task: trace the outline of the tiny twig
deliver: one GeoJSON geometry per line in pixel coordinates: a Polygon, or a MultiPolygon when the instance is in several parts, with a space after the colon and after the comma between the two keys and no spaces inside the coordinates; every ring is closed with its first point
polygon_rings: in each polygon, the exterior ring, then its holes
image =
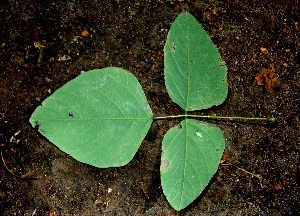
{"type": "Polygon", "coordinates": [[[3,157],[2,148],[1,150],[1,157],[4,165],[7,170],[14,176],[18,178],[20,177],[16,175],[13,171],[8,168],[5,161],[3,157]]]}
{"type": "Polygon", "coordinates": [[[0,201],[0,204],[3,203],[10,201],[10,199],[8,195],[10,195],[11,198],[12,195],[8,192],[7,191],[8,196],[7,194],[7,199],[5,200],[0,201]]]}
{"type": "Polygon", "coordinates": [[[255,9],[257,10],[247,10],[240,12],[243,13],[251,13],[249,14],[254,13],[260,12],[259,11],[259,9],[255,9]]]}
{"type": "MultiPolygon", "coordinates": [[[[13,169],[9,169],[3,156],[3,148],[1,148],[5,146],[4,144],[0,144],[1,151],[0,152],[1,158],[3,162],[4,166],[7,170],[9,172],[14,176],[20,179],[27,179],[36,180],[40,178],[39,176],[30,172],[25,173],[27,174],[20,175],[16,175],[13,169]]],[[[16,140],[16,138],[15,137],[19,135],[21,132],[21,130],[19,130],[10,138],[9,142],[11,143],[15,141],[16,141],[17,144],[20,140],[16,140]]]]}
{"type": "Polygon", "coordinates": [[[14,173],[13,170],[9,169],[7,166],[5,161],[3,157],[2,148],[0,152],[3,163],[8,172],[9,172],[14,176],[20,179],[29,179],[36,180],[40,178],[40,177],[36,175],[29,172],[23,175],[19,176],[14,173]]]}
{"type": "Polygon", "coordinates": [[[228,164],[223,164],[223,163],[220,165],[231,165],[237,168],[238,169],[243,171],[259,179],[260,184],[261,188],[263,188],[266,186],[263,186],[262,182],[262,178],[259,174],[255,174],[248,171],[244,169],[232,164],[228,162],[226,163],[228,164]]]}

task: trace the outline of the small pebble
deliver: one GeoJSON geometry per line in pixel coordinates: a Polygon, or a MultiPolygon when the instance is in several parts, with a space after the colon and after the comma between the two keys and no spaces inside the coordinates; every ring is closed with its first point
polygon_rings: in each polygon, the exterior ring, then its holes
{"type": "Polygon", "coordinates": [[[154,65],[145,61],[141,60],[139,63],[144,67],[151,67],[154,65]]]}

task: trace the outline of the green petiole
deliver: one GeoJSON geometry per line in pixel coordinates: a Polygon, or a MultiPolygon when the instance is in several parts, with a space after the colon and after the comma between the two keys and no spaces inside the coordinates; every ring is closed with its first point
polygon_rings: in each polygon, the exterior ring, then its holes
{"type": "Polygon", "coordinates": [[[196,115],[192,115],[187,114],[183,115],[169,116],[163,116],[161,117],[153,116],[154,121],[155,119],[159,119],[176,118],[188,117],[201,118],[210,118],[227,119],[236,119],[253,120],[262,120],[266,121],[275,122],[275,117],[264,118],[260,118],[254,117],[256,118],[248,117],[235,117],[219,116],[208,116],[196,115]]]}

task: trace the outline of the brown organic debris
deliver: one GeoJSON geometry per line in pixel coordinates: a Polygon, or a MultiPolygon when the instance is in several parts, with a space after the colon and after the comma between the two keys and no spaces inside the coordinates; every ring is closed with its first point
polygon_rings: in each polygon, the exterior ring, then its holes
{"type": "Polygon", "coordinates": [[[5,161],[3,157],[2,148],[0,151],[0,155],[2,159],[4,166],[7,170],[10,173],[14,176],[20,179],[29,180],[37,180],[41,177],[37,175],[30,172],[26,172],[28,173],[22,175],[18,175],[15,173],[15,169],[9,169],[7,166],[5,161]]]}
{"type": "Polygon", "coordinates": [[[246,170],[235,165],[230,163],[227,161],[225,162],[227,163],[223,163],[220,165],[229,165],[233,166],[242,171],[253,176],[254,177],[258,178],[261,188],[264,188],[267,187],[262,184],[262,177],[261,175],[252,173],[246,170]]]}
{"type": "Polygon", "coordinates": [[[262,53],[267,54],[269,53],[267,48],[262,47],[260,48],[262,53]]]}
{"type": "Polygon", "coordinates": [[[275,68],[273,64],[271,64],[269,68],[260,70],[258,74],[256,75],[255,79],[255,83],[260,86],[265,86],[265,88],[269,93],[273,93],[275,89],[280,87],[280,81],[278,77],[275,72],[275,68]]]}
{"type": "Polygon", "coordinates": [[[89,32],[86,30],[84,30],[81,34],[81,36],[85,37],[89,35],[89,32]]]}

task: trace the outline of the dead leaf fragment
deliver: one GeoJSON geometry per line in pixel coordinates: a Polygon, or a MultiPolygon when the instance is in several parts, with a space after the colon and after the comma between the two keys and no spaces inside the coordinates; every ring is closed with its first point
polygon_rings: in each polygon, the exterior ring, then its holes
{"type": "Polygon", "coordinates": [[[34,42],[34,47],[40,49],[44,48],[46,45],[46,40],[44,40],[40,41],[34,42]]]}
{"type": "Polygon", "coordinates": [[[267,69],[263,69],[256,75],[255,79],[255,83],[260,86],[265,86],[265,88],[269,93],[273,93],[275,89],[280,87],[280,82],[278,77],[275,72],[275,68],[273,64],[267,69]]]}
{"type": "Polygon", "coordinates": [[[95,201],[95,205],[104,203],[101,201],[103,200],[98,199],[96,200],[95,201]]]}
{"type": "Polygon", "coordinates": [[[278,142],[278,147],[281,147],[285,144],[281,141],[278,142]]]}
{"type": "Polygon", "coordinates": [[[262,47],[260,48],[262,53],[267,54],[268,54],[268,52],[267,48],[262,47]]]}
{"type": "Polygon", "coordinates": [[[70,56],[62,55],[64,56],[60,56],[58,59],[58,61],[66,61],[71,60],[71,57],[70,56]]]}
{"type": "Polygon", "coordinates": [[[300,22],[295,22],[295,28],[296,30],[300,30],[300,22]]]}
{"type": "Polygon", "coordinates": [[[221,159],[220,162],[220,163],[224,163],[229,157],[229,155],[223,154],[221,159]]]}
{"type": "Polygon", "coordinates": [[[86,30],[84,30],[81,34],[81,36],[85,37],[89,35],[89,32],[86,30]]]}

